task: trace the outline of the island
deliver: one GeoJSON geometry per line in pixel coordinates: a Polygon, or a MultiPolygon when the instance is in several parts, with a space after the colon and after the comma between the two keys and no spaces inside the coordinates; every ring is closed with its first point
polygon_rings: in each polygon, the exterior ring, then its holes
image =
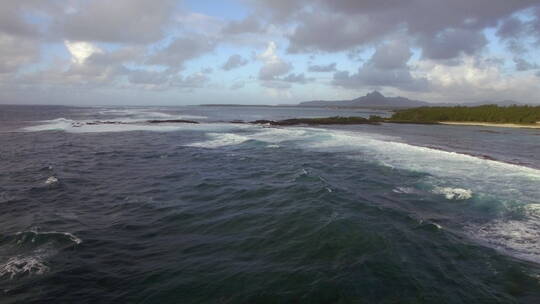
{"type": "Polygon", "coordinates": [[[386,122],[401,123],[432,123],[456,125],[476,125],[487,126],[510,127],[540,128],[540,106],[519,105],[514,105],[503,107],[496,105],[484,105],[473,107],[458,106],[450,107],[423,107],[397,110],[386,122]]]}
{"type": "MultiPolygon", "coordinates": [[[[473,107],[458,106],[448,107],[423,107],[395,110],[391,117],[385,118],[378,116],[372,114],[369,118],[359,117],[345,117],[339,116],[319,118],[299,118],[280,120],[276,121],[270,120],[258,120],[250,122],[252,124],[261,124],[273,126],[314,125],[355,125],[362,124],[377,125],[381,123],[427,124],[470,125],[505,127],[536,128],[540,128],[540,106],[516,105],[501,107],[497,105],[484,105],[473,107]]],[[[237,123],[241,121],[233,121],[237,123]]]]}

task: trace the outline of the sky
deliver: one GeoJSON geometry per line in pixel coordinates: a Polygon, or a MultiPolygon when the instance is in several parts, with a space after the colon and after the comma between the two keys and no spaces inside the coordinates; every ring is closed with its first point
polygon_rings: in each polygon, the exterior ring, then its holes
{"type": "Polygon", "coordinates": [[[131,105],[251,104],[291,104],[311,100],[340,100],[356,98],[376,89],[388,96],[400,96],[432,102],[465,102],[510,100],[540,105],[540,0],[334,0],[216,0],[0,0],[0,104],[131,105]]]}

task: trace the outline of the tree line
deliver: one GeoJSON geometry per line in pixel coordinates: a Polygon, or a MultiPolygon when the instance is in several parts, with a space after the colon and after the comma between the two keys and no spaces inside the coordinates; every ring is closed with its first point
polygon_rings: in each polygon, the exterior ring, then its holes
{"type": "Polygon", "coordinates": [[[442,121],[479,122],[502,123],[529,124],[540,122],[540,106],[527,106],[529,105],[519,106],[515,105],[506,107],[500,107],[496,105],[484,105],[475,107],[458,106],[454,107],[425,107],[406,109],[396,111],[389,120],[391,121],[414,122],[435,122],[442,121]]]}

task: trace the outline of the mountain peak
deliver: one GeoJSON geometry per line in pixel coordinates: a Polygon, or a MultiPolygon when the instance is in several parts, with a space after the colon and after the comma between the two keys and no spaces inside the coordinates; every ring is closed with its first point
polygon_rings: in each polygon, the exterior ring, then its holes
{"type": "Polygon", "coordinates": [[[383,95],[379,92],[375,90],[376,91],[372,91],[372,92],[367,94],[366,97],[377,98],[384,98],[384,95],[383,95]]]}

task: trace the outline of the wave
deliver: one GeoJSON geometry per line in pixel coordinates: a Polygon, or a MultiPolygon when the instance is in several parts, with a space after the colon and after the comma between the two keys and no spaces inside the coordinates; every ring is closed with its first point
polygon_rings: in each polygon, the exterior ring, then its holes
{"type": "Polygon", "coordinates": [[[33,230],[18,232],[0,239],[0,248],[3,254],[10,256],[6,262],[0,264],[0,278],[6,278],[13,279],[26,276],[39,275],[43,274],[49,271],[51,267],[47,264],[49,259],[61,250],[82,244],[83,240],[68,232],[46,231],[38,231],[33,230]]]}
{"type": "Polygon", "coordinates": [[[17,256],[9,258],[5,263],[0,264],[0,278],[6,277],[12,279],[27,275],[29,276],[34,275],[41,275],[48,271],[49,271],[49,267],[44,263],[43,259],[39,256],[17,256]]]}
{"type": "Polygon", "coordinates": [[[74,235],[68,232],[46,231],[38,231],[32,230],[30,231],[24,231],[15,233],[16,241],[17,239],[17,244],[23,244],[26,242],[36,243],[40,243],[44,241],[53,241],[65,243],[66,240],[76,245],[81,244],[82,240],[74,235]]]}
{"type": "Polygon", "coordinates": [[[431,191],[434,192],[432,193],[444,195],[446,199],[451,200],[466,200],[471,198],[472,196],[472,191],[468,189],[455,188],[447,187],[437,187],[431,191]]]}
{"type": "Polygon", "coordinates": [[[122,120],[114,120],[106,121],[112,123],[106,123],[96,124],[94,120],[74,120],[63,118],[41,121],[41,124],[22,128],[22,131],[27,132],[60,131],[71,133],[98,133],[121,132],[143,131],[158,132],[170,132],[184,130],[219,131],[225,131],[229,129],[241,129],[242,125],[232,124],[215,123],[201,124],[148,124],[147,120],[139,121],[133,121],[128,119],[122,120]]]}
{"type": "Polygon", "coordinates": [[[54,176],[50,176],[45,182],[46,185],[50,185],[58,183],[59,180],[55,177],[54,176]]]}
{"type": "MultiPolygon", "coordinates": [[[[154,119],[206,119],[209,117],[203,116],[184,114],[175,114],[160,112],[154,110],[144,109],[109,109],[100,111],[96,114],[107,116],[119,117],[118,118],[119,121],[126,120],[132,122],[149,120],[154,119]]],[[[95,112],[91,112],[86,115],[95,115],[95,112]]]]}
{"type": "Polygon", "coordinates": [[[231,133],[210,133],[206,135],[212,139],[207,141],[189,144],[188,146],[196,147],[213,148],[222,147],[240,144],[249,140],[248,137],[235,134],[231,133]]]}

